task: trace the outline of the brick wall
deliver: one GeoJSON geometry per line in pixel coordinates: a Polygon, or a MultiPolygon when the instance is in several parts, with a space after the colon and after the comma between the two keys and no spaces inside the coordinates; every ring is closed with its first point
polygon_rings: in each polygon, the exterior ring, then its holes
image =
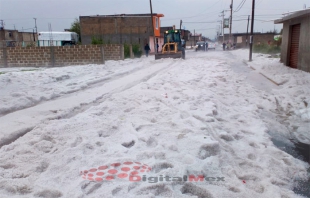
{"type": "Polygon", "coordinates": [[[24,67],[30,66],[34,67],[59,66],[74,65],[97,64],[103,64],[105,60],[124,60],[124,49],[122,45],[110,44],[108,45],[89,45],[67,46],[43,47],[14,47],[0,48],[0,66],[5,67],[23,66],[24,67]]]}
{"type": "Polygon", "coordinates": [[[81,36],[82,43],[87,45],[91,43],[92,37],[100,38],[106,43],[113,43],[122,44],[126,43],[133,44],[140,44],[142,48],[149,39],[152,34],[152,23],[151,18],[146,16],[134,17],[126,16],[128,17],[122,17],[100,16],[97,17],[93,16],[92,17],[86,16],[80,16],[81,36]]]}

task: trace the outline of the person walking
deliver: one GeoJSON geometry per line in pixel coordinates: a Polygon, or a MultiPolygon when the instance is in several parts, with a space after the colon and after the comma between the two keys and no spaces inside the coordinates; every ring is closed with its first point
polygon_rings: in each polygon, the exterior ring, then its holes
{"type": "Polygon", "coordinates": [[[223,45],[223,51],[225,51],[226,47],[226,43],[224,41],[222,45],[223,45]]]}
{"type": "Polygon", "coordinates": [[[160,44],[156,43],[156,48],[158,54],[159,45],[160,44]]]}
{"type": "Polygon", "coordinates": [[[144,48],[146,56],[147,58],[150,50],[149,44],[148,46],[147,42],[144,48]]]}

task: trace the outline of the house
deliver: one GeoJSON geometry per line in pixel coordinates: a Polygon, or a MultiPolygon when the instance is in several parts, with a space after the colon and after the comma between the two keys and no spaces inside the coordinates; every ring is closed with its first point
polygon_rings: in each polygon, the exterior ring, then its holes
{"type": "Polygon", "coordinates": [[[146,43],[149,43],[151,49],[154,53],[154,40],[153,35],[155,35],[155,42],[160,44],[159,45],[163,44],[163,40],[160,35],[160,18],[165,16],[163,14],[159,14],[153,13],[153,19],[151,18],[151,14],[130,14],[108,15],[84,16],[80,16],[81,40],[83,45],[91,44],[93,39],[100,39],[106,44],[112,43],[115,44],[122,44],[126,43],[131,44],[139,44],[143,50],[143,48],[146,43]],[[152,19],[153,20],[154,28],[152,25],[152,19]]]}
{"type": "Polygon", "coordinates": [[[203,37],[202,34],[196,33],[192,34],[194,33],[190,33],[189,36],[189,40],[186,44],[187,47],[194,47],[198,41],[202,41],[203,37]]]}
{"type": "Polygon", "coordinates": [[[309,9],[293,12],[286,16],[280,19],[274,21],[275,24],[283,24],[282,42],[281,53],[281,62],[290,67],[302,70],[310,73],[310,13],[310,7],[309,9]]]}
{"type": "Polygon", "coordinates": [[[17,30],[13,30],[5,29],[1,28],[0,31],[0,41],[6,41],[23,42],[21,41],[28,42],[37,41],[37,35],[33,32],[20,32],[17,30]]]}
{"type": "MultiPolygon", "coordinates": [[[[272,44],[274,41],[274,37],[278,34],[274,33],[265,33],[255,32],[254,34],[253,32],[253,37],[254,45],[259,44],[272,44]]],[[[232,36],[232,42],[235,43],[237,48],[244,48],[248,46],[249,46],[250,34],[251,33],[233,33],[232,36]]],[[[228,42],[230,40],[229,38],[229,34],[225,34],[224,37],[224,42],[228,42]]],[[[223,36],[219,36],[218,38],[218,42],[221,43],[223,42],[223,36]]]]}

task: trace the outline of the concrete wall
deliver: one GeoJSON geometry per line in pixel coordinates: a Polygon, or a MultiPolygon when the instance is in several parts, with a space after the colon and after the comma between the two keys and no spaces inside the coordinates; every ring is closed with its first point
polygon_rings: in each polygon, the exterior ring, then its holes
{"type": "Polygon", "coordinates": [[[38,47],[27,47],[23,48],[19,47],[14,47],[0,48],[0,67],[25,67],[30,66],[34,67],[59,66],[75,65],[96,64],[103,64],[105,60],[124,60],[124,50],[123,45],[111,44],[109,45],[86,45],[72,46],[38,47]],[[102,52],[102,51],[104,51],[104,57],[102,52]]]}
{"type": "Polygon", "coordinates": [[[281,62],[288,66],[289,64],[289,51],[290,45],[291,27],[292,25],[301,24],[300,37],[299,49],[298,62],[298,66],[297,68],[304,71],[310,72],[310,20],[310,16],[306,16],[302,18],[293,19],[285,22],[284,21],[282,38],[281,55],[281,62]]]}
{"type": "MultiPolygon", "coordinates": [[[[268,44],[269,40],[272,44],[274,42],[274,38],[275,34],[273,33],[262,33],[260,34],[254,34],[253,38],[254,42],[254,45],[259,44],[268,44]]],[[[238,49],[239,48],[244,48],[248,46],[249,46],[250,37],[250,33],[247,38],[246,34],[234,34],[232,35],[233,39],[233,42],[236,43],[238,49]],[[241,37],[242,41],[241,43],[237,43],[238,39],[238,37],[241,37]]],[[[225,34],[224,39],[226,43],[229,39],[229,34],[225,34]]],[[[219,43],[222,43],[223,39],[222,41],[223,37],[221,36],[220,35],[218,39],[219,43]]]]}

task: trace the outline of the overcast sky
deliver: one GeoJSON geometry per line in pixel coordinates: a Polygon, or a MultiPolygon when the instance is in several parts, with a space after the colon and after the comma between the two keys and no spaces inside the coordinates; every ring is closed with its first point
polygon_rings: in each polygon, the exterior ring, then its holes
{"type": "MultiPolygon", "coordinates": [[[[150,13],[149,0],[0,0],[0,20],[4,20],[6,29],[14,29],[14,25],[17,30],[23,30],[31,31],[34,27],[35,22],[33,18],[37,18],[37,23],[38,31],[48,31],[48,23],[51,23],[52,31],[62,31],[66,28],[69,28],[75,17],[91,15],[130,14],[150,13]]],[[[183,27],[188,30],[202,34],[210,38],[214,38],[220,25],[218,21],[222,20],[220,11],[229,10],[231,0],[152,0],[153,8],[153,13],[161,13],[165,15],[161,21],[163,26],[170,26],[175,25],[179,27],[181,18],[183,21],[183,27]]],[[[275,29],[280,30],[283,25],[274,25],[272,21],[266,22],[266,21],[280,18],[285,12],[303,9],[305,5],[310,8],[310,0],[256,0],[256,8],[255,12],[257,21],[255,21],[254,30],[260,32],[265,32],[275,29]]],[[[246,32],[247,24],[247,16],[251,14],[252,0],[246,0],[244,4],[239,11],[233,13],[233,33],[238,32],[246,32]]],[[[234,0],[233,7],[235,11],[244,0],[234,0]]],[[[226,11],[224,16],[229,18],[230,12],[226,11]]],[[[226,34],[230,29],[225,29],[226,34]]]]}

